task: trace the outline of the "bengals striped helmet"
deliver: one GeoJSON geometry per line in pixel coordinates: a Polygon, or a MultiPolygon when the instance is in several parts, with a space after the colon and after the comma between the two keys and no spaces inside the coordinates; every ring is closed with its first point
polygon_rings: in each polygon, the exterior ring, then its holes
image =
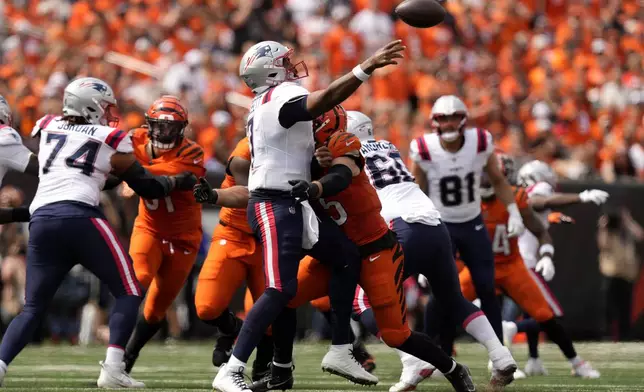
{"type": "Polygon", "coordinates": [[[169,150],[179,145],[183,137],[185,128],[188,124],[188,112],[176,96],[165,95],[155,101],[150,107],[145,115],[148,128],[149,137],[153,146],[157,148],[169,150]]]}
{"type": "Polygon", "coordinates": [[[332,134],[342,131],[343,133],[347,128],[347,114],[344,108],[340,105],[336,105],[333,109],[321,115],[313,120],[313,126],[314,136],[316,144],[316,148],[324,145],[332,134]]]}

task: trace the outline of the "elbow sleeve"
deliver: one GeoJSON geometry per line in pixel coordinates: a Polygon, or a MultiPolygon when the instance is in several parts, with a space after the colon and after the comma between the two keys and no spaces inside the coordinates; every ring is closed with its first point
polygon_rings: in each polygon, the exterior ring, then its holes
{"type": "Polygon", "coordinates": [[[120,177],[124,181],[132,188],[136,194],[145,199],[155,199],[164,197],[168,195],[172,189],[172,184],[170,180],[167,176],[154,176],[144,168],[137,162],[136,162],[126,170],[120,177]]]}
{"type": "Polygon", "coordinates": [[[322,185],[322,192],[321,197],[326,197],[335,195],[348,188],[352,181],[353,174],[351,170],[347,165],[339,164],[331,167],[326,175],[322,177],[319,181],[322,185]]]}

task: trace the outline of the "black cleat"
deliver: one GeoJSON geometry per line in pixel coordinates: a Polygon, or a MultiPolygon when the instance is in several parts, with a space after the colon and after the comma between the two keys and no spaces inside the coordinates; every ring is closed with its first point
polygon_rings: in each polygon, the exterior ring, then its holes
{"type": "Polygon", "coordinates": [[[367,350],[363,343],[358,343],[353,345],[353,354],[355,358],[362,366],[367,372],[372,373],[376,369],[376,365],[375,361],[373,357],[367,350]]]}
{"type": "Polygon", "coordinates": [[[133,354],[126,352],[125,351],[123,360],[125,364],[125,372],[129,374],[130,374],[133,367],[138,357],[138,354],[133,354]]]}
{"type": "Polygon", "coordinates": [[[237,324],[234,333],[229,335],[225,335],[223,334],[218,337],[217,342],[214,348],[212,356],[212,362],[215,367],[221,367],[223,364],[228,362],[232,354],[233,348],[234,343],[241,329],[242,324],[242,320],[237,320],[237,324]]]}
{"type": "Polygon", "coordinates": [[[248,387],[254,392],[261,392],[273,390],[281,390],[283,391],[292,389],[294,384],[293,371],[294,367],[286,368],[275,366],[271,363],[270,367],[270,371],[266,376],[259,380],[253,383],[248,387]]]}
{"type": "Polygon", "coordinates": [[[252,381],[255,382],[260,380],[268,376],[270,376],[271,367],[271,363],[261,364],[256,360],[253,362],[253,366],[251,376],[252,381]]]}
{"type": "Polygon", "coordinates": [[[445,378],[450,382],[456,392],[476,392],[476,387],[471,377],[471,374],[467,366],[456,363],[456,368],[452,372],[448,374],[444,374],[445,378]]]}

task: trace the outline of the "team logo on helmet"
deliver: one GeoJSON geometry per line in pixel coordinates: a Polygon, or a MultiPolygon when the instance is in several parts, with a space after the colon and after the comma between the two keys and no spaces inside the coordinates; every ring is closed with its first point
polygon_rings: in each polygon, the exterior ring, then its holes
{"type": "Polygon", "coordinates": [[[81,87],[89,87],[101,93],[105,93],[108,91],[108,87],[104,84],[92,81],[85,81],[87,82],[83,82],[78,86],[81,87]]]}

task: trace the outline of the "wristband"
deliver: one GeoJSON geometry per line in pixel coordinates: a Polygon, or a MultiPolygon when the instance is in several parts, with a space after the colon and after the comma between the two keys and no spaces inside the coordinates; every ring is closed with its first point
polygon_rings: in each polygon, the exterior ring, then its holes
{"type": "Polygon", "coordinates": [[[372,76],[364,72],[360,65],[356,65],[352,70],[353,75],[360,80],[360,81],[365,82],[372,76]]]}
{"type": "Polygon", "coordinates": [[[544,256],[544,254],[549,254],[552,258],[554,255],[554,248],[552,244],[544,244],[540,246],[539,251],[539,256],[544,256]]]}

